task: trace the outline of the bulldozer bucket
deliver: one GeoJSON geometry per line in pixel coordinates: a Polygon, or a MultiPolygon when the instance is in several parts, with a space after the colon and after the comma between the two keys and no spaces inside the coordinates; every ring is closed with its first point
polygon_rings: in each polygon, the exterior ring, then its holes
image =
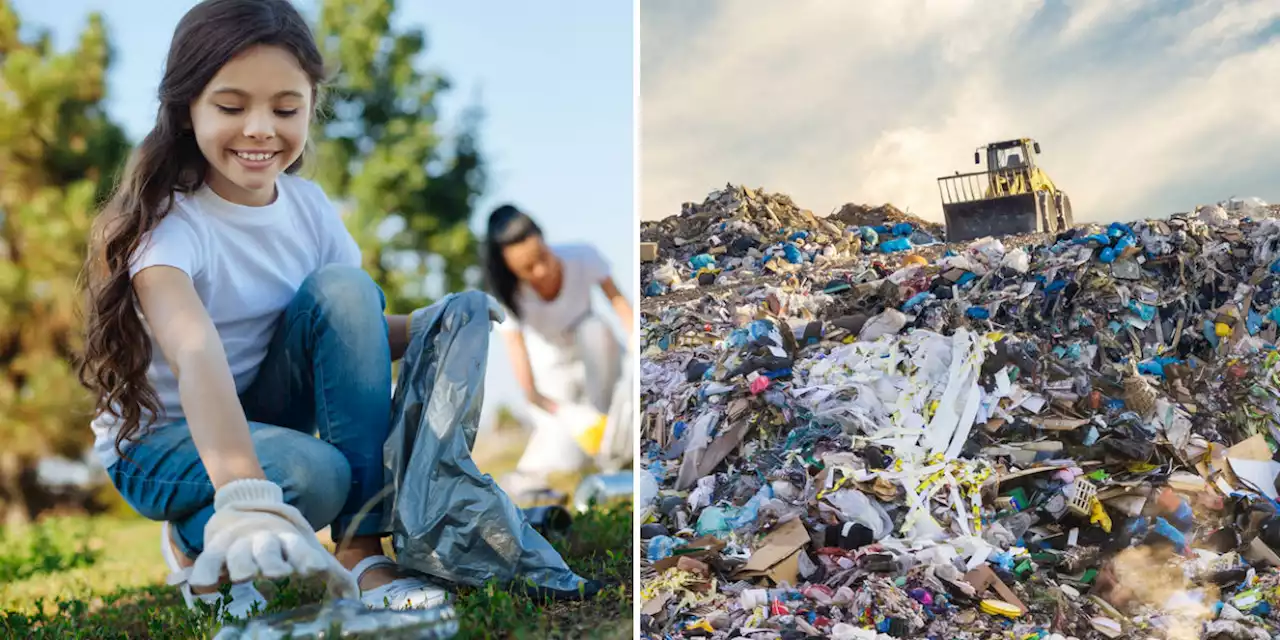
{"type": "Polygon", "coordinates": [[[961,242],[989,236],[997,237],[1007,235],[1056,231],[1057,212],[1052,199],[1042,197],[1034,192],[1016,195],[943,204],[947,242],[961,242]]]}

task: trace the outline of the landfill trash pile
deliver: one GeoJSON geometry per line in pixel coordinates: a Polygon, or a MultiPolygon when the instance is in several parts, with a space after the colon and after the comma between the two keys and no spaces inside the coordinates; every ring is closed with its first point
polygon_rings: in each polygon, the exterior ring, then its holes
{"type": "Polygon", "coordinates": [[[1257,200],[1232,200],[1161,219],[1080,226],[1055,236],[984,239],[963,245],[943,245],[934,232],[907,221],[849,227],[802,213],[788,198],[731,186],[641,233],[662,244],[658,264],[647,272],[642,306],[641,445],[642,630],[647,638],[768,638],[1265,639],[1280,637],[1280,520],[1276,503],[1280,414],[1280,211],[1257,200]]]}
{"type": "Polygon", "coordinates": [[[938,226],[908,216],[890,205],[871,207],[846,205],[832,218],[820,217],[795,205],[789,197],[730,184],[712,194],[702,204],[686,203],[680,215],[657,221],[641,223],[641,242],[657,242],[660,261],[642,266],[641,279],[645,295],[652,296],[704,286],[750,282],[759,277],[798,273],[806,263],[837,264],[873,250],[888,253],[904,252],[913,248],[942,246],[936,237],[938,226]],[[881,218],[880,227],[858,226],[841,220],[869,220],[881,218]]]}
{"type": "Polygon", "coordinates": [[[939,223],[928,221],[900,210],[891,204],[886,204],[874,207],[852,203],[847,203],[834,213],[828,216],[828,220],[844,226],[855,226],[859,227],[884,225],[891,226],[901,223],[907,223],[940,237],[944,234],[944,226],[939,223]]]}

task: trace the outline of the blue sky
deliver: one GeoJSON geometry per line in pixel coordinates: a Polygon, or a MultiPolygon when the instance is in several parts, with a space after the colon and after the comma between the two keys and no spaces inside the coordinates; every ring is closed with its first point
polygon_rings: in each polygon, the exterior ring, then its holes
{"type": "Polygon", "coordinates": [[[1165,215],[1236,196],[1280,202],[1280,21],[1280,2],[1267,0],[861,0],[857,2],[744,0],[644,0],[641,5],[641,218],[654,219],[678,213],[681,202],[698,201],[728,181],[790,194],[798,205],[824,216],[845,202],[893,203],[929,219],[942,219],[936,177],[973,170],[973,148],[991,141],[1032,136],[1043,144],[1039,162],[1071,198],[1077,222],[1165,215]]]}
{"type": "MultiPolygon", "coordinates": [[[[636,289],[633,199],[633,14],[630,2],[567,0],[540,2],[401,2],[395,17],[399,23],[425,25],[429,47],[423,65],[441,70],[453,79],[454,89],[442,103],[446,122],[454,122],[461,109],[475,101],[486,111],[480,135],[490,166],[490,188],[479,204],[473,227],[481,232],[484,217],[498,202],[515,201],[538,219],[552,242],[593,242],[611,262],[618,287],[633,300],[636,289]]],[[[172,31],[181,17],[196,2],[185,0],[13,0],[23,24],[51,28],[60,47],[70,46],[93,10],[104,14],[117,55],[109,77],[108,110],[137,141],[153,122],[157,103],[154,97],[172,31]]],[[[521,401],[499,337],[493,336],[486,407],[521,401]]],[[[305,12],[315,5],[309,0],[297,3],[305,12]]]]}

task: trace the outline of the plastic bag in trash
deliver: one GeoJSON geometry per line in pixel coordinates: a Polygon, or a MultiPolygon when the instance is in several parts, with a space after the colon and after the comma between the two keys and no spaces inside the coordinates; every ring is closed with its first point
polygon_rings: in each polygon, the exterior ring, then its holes
{"type": "Polygon", "coordinates": [[[405,566],[455,583],[476,586],[492,579],[508,582],[523,578],[542,588],[575,593],[586,581],[573,572],[548,541],[531,527],[522,513],[489,475],[481,473],[470,456],[478,429],[490,335],[487,296],[479,291],[450,295],[436,304],[413,312],[410,343],[402,363],[393,403],[392,428],[383,450],[389,485],[393,487],[392,508],[386,509],[398,562],[405,566]]]}

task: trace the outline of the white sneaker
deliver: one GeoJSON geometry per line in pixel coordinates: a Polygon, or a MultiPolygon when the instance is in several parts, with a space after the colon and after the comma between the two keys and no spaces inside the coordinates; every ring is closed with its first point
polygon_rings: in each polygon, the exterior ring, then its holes
{"type": "MultiPolygon", "coordinates": [[[[446,604],[450,601],[448,591],[433,583],[424,576],[411,575],[372,589],[361,591],[361,601],[368,607],[374,609],[393,609],[430,608],[446,604]]],[[[377,567],[390,567],[404,572],[390,557],[375,554],[361,561],[351,570],[358,584],[366,572],[377,567]]]]}
{"type": "MultiPolygon", "coordinates": [[[[197,608],[195,603],[197,599],[215,608],[221,604],[222,594],[218,592],[199,594],[194,594],[188,581],[191,567],[182,568],[178,562],[171,543],[171,524],[167,521],[162,523],[161,538],[161,551],[167,565],[171,572],[165,582],[170,585],[179,586],[187,607],[193,611],[197,608]]],[[[243,619],[252,614],[255,604],[260,612],[264,611],[267,605],[267,600],[254,586],[251,581],[233,584],[230,590],[230,600],[226,606],[228,614],[234,619],[243,619]]]]}

